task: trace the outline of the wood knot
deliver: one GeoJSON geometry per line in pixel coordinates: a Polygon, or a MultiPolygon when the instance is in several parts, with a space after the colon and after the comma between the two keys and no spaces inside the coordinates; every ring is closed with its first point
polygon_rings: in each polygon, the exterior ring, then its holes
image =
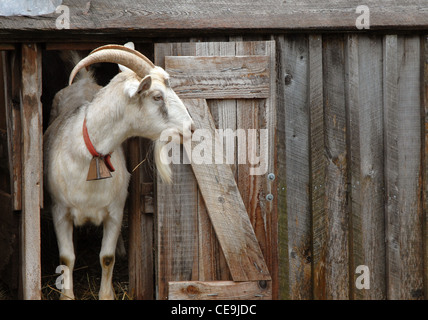
{"type": "Polygon", "coordinates": [[[287,73],[284,76],[284,84],[286,85],[290,85],[292,80],[292,75],[287,73]]]}
{"type": "Polygon", "coordinates": [[[200,293],[199,289],[196,287],[192,285],[190,285],[186,287],[186,293],[190,295],[195,295],[200,293]]]}
{"type": "Polygon", "coordinates": [[[259,283],[258,284],[259,288],[263,289],[263,290],[267,288],[267,281],[265,280],[261,280],[257,282],[259,283]]]}

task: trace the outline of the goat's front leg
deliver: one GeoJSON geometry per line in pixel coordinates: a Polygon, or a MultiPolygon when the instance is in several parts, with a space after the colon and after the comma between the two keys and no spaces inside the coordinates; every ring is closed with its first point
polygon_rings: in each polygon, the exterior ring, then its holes
{"type": "Polygon", "coordinates": [[[123,210],[122,208],[118,209],[109,210],[109,215],[104,222],[103,229],[103,234],[102,245],[100,255],[100,262],[102,269],[102,275],[99,296],[99,300],[114,300],[115,296],[112,284],[112,278],[115,259],[115,252],[118,239],[121,229],[123,210]]]}
{"type": "Polygon", "coordinates": [[[69,209],[58,204],[53,206],[52,211],[54,227],[57,239],[60,259],[60,264],[66,266],[67,268],[64,272],[60,300],[74,300],[73,283],[73,272],[75,260],[75,257],[73,241],[73,222],[69,214],[69,209]]]}

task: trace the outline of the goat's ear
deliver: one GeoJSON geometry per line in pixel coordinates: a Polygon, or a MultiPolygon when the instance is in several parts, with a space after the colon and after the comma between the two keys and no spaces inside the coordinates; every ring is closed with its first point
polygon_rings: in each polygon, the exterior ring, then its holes
{"type": "MultiPolygon", "coordinates": [[[[118,66],[121,72],[128,71],[132,71],[132,70],[120,64],[118,64],[118,66]]],[[[134,43],[132,42],[127,42],[127,43],[123,45],[128,48],[129,48],[134,50],[135,48],[134,43]]]]}
{"type": "Polygon", "coordinates": [[[139,84],[137,80],[126,82],[124,90],[130,98],[132,98],[139,94],[143,93],[150,88],[152,80],[151,81],[151,76],[147,75],[149,76],[144,77],[142,81],[139,84]]]}
{"type": "Polygon", "coordinates": [[[142,80],[139,85],[137,92],[139,94],[143,93],[149,89],[150,89],[152,81],[151,77],[150,75],[146,75],[142,80]]]}
{"type": "Polygon", "coordinates": [[[133,71],[128,68],[122,65],[118,64],[118,66],[121,72],[128,71],[133,71]]]}

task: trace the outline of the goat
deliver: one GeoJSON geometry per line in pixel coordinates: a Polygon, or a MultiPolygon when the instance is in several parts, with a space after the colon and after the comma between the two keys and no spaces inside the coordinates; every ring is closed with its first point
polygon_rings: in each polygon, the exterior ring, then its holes
{"type": "Polygon", "coordinates": [[[58,92],[54,99],[57,116],[50,124],[44,135],[44,161],[45,183],[52,202],[52,217],[57,240],[61,264],[68,267],[67,283],[61,291],[61,299],[74,299],[72,275],[75,261],[73,242],[73,226],[80,226],[88,222],[98,225],[103,224],[103,236],[99,257],[102,270],[99,299],[114,299],[112,277],[115,260],[115,250],[120,232],[130,175],[126,167],[125,156],[121,144],[130,137],[137,136],[148,138],[155,141],[155,162],[159,175],[164,181],[171,183],[171,168],[162,162],[162,146],[167,143],[159,141],[160,134],[166,130],[172,136],[185,138],[190,136],[193,122],[183,103],[169,85],[169,75],[136,50],[117,45],[107,45],[96,49],[78,63],[71,72],[69,86],[58,92]],[[72,84],[74,77],[82,69],[99,62],[117,63],[122,70],[104,87],[99,89],[92,78],[88,83],[88,76],[72,84]],[[88,169],[95,159],[109,169],[111,178],[91,181],[87,181],[88,169]]]}

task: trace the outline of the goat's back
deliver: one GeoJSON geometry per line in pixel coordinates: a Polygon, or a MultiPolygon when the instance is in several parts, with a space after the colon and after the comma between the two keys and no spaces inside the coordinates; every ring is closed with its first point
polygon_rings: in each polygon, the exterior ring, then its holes
{"type": "Polygon", "coordinates": [[[53,100],[52,107],[49,120],[50,125],[59,115],[63,113],[67,113],[71,110],[73,110],[87,103],[91,102],[96,94],[101,88],[93,79],[89,78],[84,78],[77,81],[70,86],[68,86],[58,92],[55,96],[53,100]]]}
{"type": "MultiPolygon", "coordinates": [[[[68,86],[57,92],[53,100],[49,120],[50,125],[61,113],[67,113],[87,103],[91,102],[96,94],[102,87],[97,84],[93,74],[90,70],[82,69],[78,74],[75,81],[72,85],[68,86]]],[[[82,57],[75,51],[70,51],[61,55],[64,62],[72,64],[72,66],[76,65],[82,57]]]]}

